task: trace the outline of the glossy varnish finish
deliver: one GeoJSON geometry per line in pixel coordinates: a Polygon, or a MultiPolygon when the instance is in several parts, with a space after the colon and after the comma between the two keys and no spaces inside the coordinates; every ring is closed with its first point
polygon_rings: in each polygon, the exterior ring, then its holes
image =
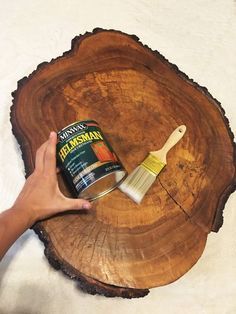
{"type": "MultiPolygon", "coordinates": [[[[46,245],[46,255],[53,266],[62,270],[72,278],[79,280],[84,289],[92,293],[101,293],[112,296],[119,295],[126,297],[142,296],[148,293],[146,289],[170,283],[182,276],[195,264],[203,252],[208,233],[219,229],[222,224],[222,211],[228,197],[235,187],[235,152],[232,134],[220,104],[211,96],[205,88],[200,87],[158,53],[141,44],[135,36],[131,36],[115,31],[98,30],[75,38],[72,43],[72,49],[61,57],[41,65],[27,78],[20,81],[16,92],[11,112],[13,131],[21,147],[27,176],[33,171],[35,151],[46,139],[51,130],[57,131],[77,120],[93,119],[97,121],[128,171],[132,171],[146,156],[148,152],[161,148],[169,134],[179,125],[186,124],[187,130],[183,138],[168,154],[168,165],[160,174],[140,205],[137,205],[122,193],[118,189],[93,203],[93,211],[86,213],[60,215],[36,224],[34,228],[46,245]]],[[[65,194],[70,194],[60,176],[60,185],[65,194]]]]}

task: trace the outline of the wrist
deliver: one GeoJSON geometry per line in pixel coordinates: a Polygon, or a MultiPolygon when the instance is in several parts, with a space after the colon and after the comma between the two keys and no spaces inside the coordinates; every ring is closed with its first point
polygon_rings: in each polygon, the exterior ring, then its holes
{"type": "Polygon", "coordinates": [[[16,217],[20,220],[22,224],[24,224],[26,229],[30,228],[36,221],[37,219],[34,215],[34,211],[28,209],[24,207],[19,206],[18,204],[15,204],[8,210],[14,214],[14,217],[16,217]]]}

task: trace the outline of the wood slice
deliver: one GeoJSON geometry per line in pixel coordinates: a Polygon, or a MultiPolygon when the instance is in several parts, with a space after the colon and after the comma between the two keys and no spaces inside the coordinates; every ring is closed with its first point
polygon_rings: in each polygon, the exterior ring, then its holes
{"type": "MultiPolygon", "coordinates": [[[[76,120],[93,119],[97,121],[128,171],[132,171],[146,156],[149,151],[160,149],[172,131],[178,126],[184,123],[188,128],[183,138],[169,153],[167,158],[168,164],[160,174],[140,205],[137,205],[117,189],[106,196],[93,202],[93,210],[87,213],[70,213],[59,215],[36,224],[34,229],[44,241],[46,248],[46,256],[52,264],[73,278],[80,279],[85,286],[93,287],[93,291],[109,295],[122,295],[128,297],[147,295],[147,289],[167,284],[174,281],[186,273],[198,260],[204,249],[208,233],[212,231],[218,231],[223,222],[222,213],[225,203],[236,185],[235,166],[235,149],[232,132],[219,102],[210,95],[207,90],[196,84],[158,53],[141,44],[136,36],[131,36],[120,32],[97,29],[92,32],[76,38],[72,41],[72,49],[61,57],[40,65],[29,77],[21,80],[15,93],[11,114],[13,131],[21,147],[27,177],[33,170],[36,149],[47,139],[50,130],[57,131],[76,120]]],[[[66,195],[70,195],[67,187],[59,174],[60,187],[66,195]]]]}

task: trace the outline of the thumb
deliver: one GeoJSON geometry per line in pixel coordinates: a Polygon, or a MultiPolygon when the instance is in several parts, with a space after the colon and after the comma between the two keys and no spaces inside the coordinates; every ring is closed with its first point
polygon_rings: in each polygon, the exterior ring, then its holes
{"type": "Polygon", "coordinates": [[[66,210],[72,210],[87,209],[91,209],[91,205],[89,201],[82,199],[74,199],[65,197],[65,199],[63,203],[63,209],[66,210]]]}

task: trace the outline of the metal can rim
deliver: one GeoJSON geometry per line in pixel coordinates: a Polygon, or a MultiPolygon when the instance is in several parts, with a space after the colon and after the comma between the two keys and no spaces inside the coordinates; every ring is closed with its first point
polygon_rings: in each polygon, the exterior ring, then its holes
{"type": "Polygon", "coordinates": [[[98,122],[92,119],[91,120],[89,119],[85,120],[83,120],[79,121],[79,120],[72,123],[66,126],[57,132],[58,133],[62,132],[63,131],[69,127],[73,126],[75,124],[80,123],[93,122],[97,124],[99,126],[98,122]]]}
{"type": "MultiPolygon", "coordinates": [[[[89,198],[86,200],[93,201],[109,193],[119,186],[127,177],[128,176],[128,172],[124,169],[122,170],[116,170],[107,174],[106,174],[95,181],[93,182],[82,191],[83,192],[94,184],[96,183],[102,179],[110,175],[116,173],[114,172],[123,171],[125,173],[121,180],[120,180],[117,182],[112,186],[108,189],[102,192],[101,192],[95,196],[91,198],[89,198]]],[[[80,195],[78,195],[78,198],[80,198],[80,195]]]]}

